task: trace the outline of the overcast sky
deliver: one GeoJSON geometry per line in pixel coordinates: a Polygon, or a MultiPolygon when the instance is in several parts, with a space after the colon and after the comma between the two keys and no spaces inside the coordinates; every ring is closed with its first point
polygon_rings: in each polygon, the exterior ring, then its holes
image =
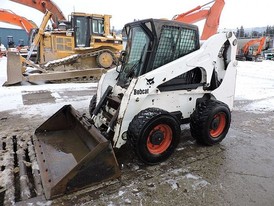
{"type": "MultiPolygon", "coordinates": [[[[177,14],[183,13],[199,5],[203,5],[211,0],[170,0],[166,1],[158,0],[138,0],[134,1],[126,0],[104,0],[106,1],[98,0],[78,0],[74,1],[70,0],[53,0],[67,17],[72,11],[89,13],[108,14],[112,14],[111,25],[118,29],[122,29],[123,25],[136,19],[155,18],[163,18],[172,19],[173,16],[177,14]]],[[[223,10],[220,21],[219,29],[235,29],[243,25],[246,28],[258,27],[270,25],[274,25],[274,19],[273,14],[274,4],[274,0],[262,0],[258,1],[252,0],[227,0],[223,10]]],[[[39,26],[43,18],[43,14],[37,10],[6,0],[1,0],[0,8],[5,9],[9,9],[17,14],[34,21],[39,26]]],[[[7,24],[0,23],[0,27],[7,27],[7,24]]],[[[202,27],[203,21],[197,26],[202,27]]]]}

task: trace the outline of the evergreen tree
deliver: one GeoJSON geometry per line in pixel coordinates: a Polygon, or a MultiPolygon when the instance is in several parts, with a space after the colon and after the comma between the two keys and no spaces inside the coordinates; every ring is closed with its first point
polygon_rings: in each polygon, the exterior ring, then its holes
{"type": "Polygon", "coordinates": [[[245,32],[243,26],[241,26],[239,32],[239,38],[241,38],[245,37],[245,32]]]}

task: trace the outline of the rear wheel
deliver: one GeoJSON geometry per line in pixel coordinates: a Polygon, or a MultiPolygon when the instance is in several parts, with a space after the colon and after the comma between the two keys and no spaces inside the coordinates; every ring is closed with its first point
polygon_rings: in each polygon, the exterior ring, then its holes
{"type": "Polygon", "coordinates": [[[205,100],[197,105],[196,109],[193,113],[190,118],[190,128],[192,136],[198,141],[196,142],[206,145],[213,145],[222,141],[225,137],[229,129],[231,120],[231,113],[228,107],[225,103],[219,101],[213,100],[205,100]]]}
{"type": "Polygon", "coordinates": [[[176,118],[166,111],[156,108],[149,108],[144,110],[143,110],[137,114],[129,125],[128,133],[129,139],[134,150],[136,154],[144,163],[153,165],[165,160],[173,153],[179,142],[180,132],[181,132],[179,123],[176,118]]]}

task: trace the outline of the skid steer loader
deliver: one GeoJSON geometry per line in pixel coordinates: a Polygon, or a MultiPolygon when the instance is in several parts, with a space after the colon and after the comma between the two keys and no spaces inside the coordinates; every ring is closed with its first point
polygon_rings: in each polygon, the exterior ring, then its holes
{"type": "Polygon", "coordinates": [[[232,32],[216,34],[208,39],[200,47],[198,27],[196,26],[174,21],[154,19],[146,19],[126,24],[124,30],[128,39],[126,49],[122,52],[120,57],[121,65],[103,74],[98,84],[97,94],[92,97],[89,107],[91,118],[81,115],[70,105],[66,105],[58,111],[35,131],[34,140],[45,194],[48,199],[70,192],[107,179],[117,178],[120,174],[119,166],[113,148],[119,148],[127,142],[129,142],[137,157],[143,162],[149,165],[156,164],[165,160],[173,153],[180,140],[180,124],[189,123],[192,136],[200,143],[207,145],[213,145],[222,141],[225,137],[229,129],[234,98],[237,60],[235,60],[237,40],[232,32]]]}

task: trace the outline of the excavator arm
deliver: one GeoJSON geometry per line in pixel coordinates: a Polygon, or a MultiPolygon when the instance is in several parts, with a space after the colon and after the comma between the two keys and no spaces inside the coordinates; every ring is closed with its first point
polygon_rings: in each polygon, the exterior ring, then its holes
{"type": "Polygon", "coordinates": [[[34,22],[16,14],[10,10],[0,9],[0,21],[3,22],[11,24],[16,25],[24,29],[29,34],[33,28],[37,28],[37,26],[34,22]]]}
{"type": "Polygon", "coordinates": [[[53,1],[49,0],[10,0],[17,3],[22,4],[26,6],[31,7],[40,11],[45,14],[47,12],[45,11],[50,11],[53,15],[52,20],[54,24],[56,24],[61,20],[66,20],[66,18],[63,13],[60,9],[53,1]]]}
{"type": "Polygon", "coordinates": [[[259,55],[261,52],[265,44],[266,38],[267,37],[262,37],[258,39],[253,39],[249,41],[243,46],[242,50],[244,54],[248,54],[249,48],[251,46],[255,44],[259,43],[259,45],[255,54],[253,55],[259,55]]]}
{"type": "Polygon", "coordinates": [[[217,29],[218,31],[220,17],[225,3],[224,0],[213,0],[201,6],[198,6],[193,9],[189,11],[175,16],[173,19],[174,20],[178,21],[192,24],[198,22],[198,21],[206,19],[201,37],[201,40],[205,40],[209,38],[211,36],[217,33],[217,29]],[[207,6],[214,2],[214,4],[208,9],[206,9],[207,6]]]}

